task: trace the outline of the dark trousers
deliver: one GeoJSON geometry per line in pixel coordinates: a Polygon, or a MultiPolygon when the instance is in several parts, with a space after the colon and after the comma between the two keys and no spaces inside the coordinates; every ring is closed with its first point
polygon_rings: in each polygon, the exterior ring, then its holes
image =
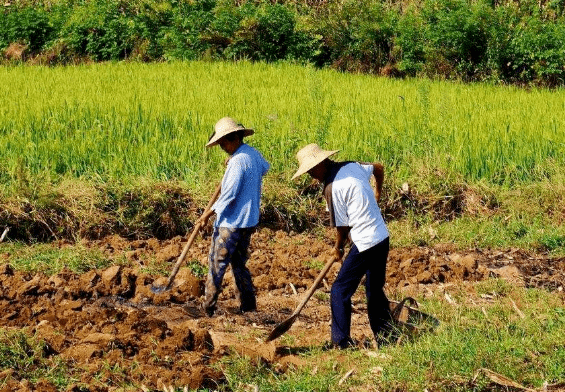
{"type": "Polygon", "coordinates": [[[248,249],[251,236],[255,228],[230,228],[216,227],[213,234],[212,243],[209,255],[209,269],[205,289],[205,298],[204,305],[209,314],[213,312],[216,308],[218,297],[221,291],[222,282],[228,265],[231,264],[236,287],[236,294],[240,302],[240,307],[242,311],[248,311],[256,309],[256,303],[255,292],[250,272],[246,266],[248,258],[248,249]]]}
{"type": "Polygon", "coordinates": [[[389,302],[384,292],[384,288],[386,273],[386,265],[389,249],[389,238],[370,248],[360,253],[354,244],[345,259],[331,290],[331,311],[332,315],[331,334],[332,342],[342,347],[347,347],[351,342],[350,332],[351,322],[351,298],[357,289],[363,276],[366,276],[365,284],[367,300],[368,316],[371,328],[375,335],[389,330],[391,325],[391,317],[389,307],[389,302]]]}

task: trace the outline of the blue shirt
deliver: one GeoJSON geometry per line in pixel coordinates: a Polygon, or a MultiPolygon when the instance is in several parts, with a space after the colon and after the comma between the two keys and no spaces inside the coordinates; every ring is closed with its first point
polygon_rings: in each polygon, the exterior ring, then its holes
{"type": "Polygon", "coordinates": [[[256,149],[244,143],[242,143],[228,161],[227,168],[222,181],[221,189],[221,193],[218,199],[211,208],[217,215],[214,227],[242,228],[253,227],[257,225],[259,221],[262,178],[270,168],[269,164],[256,149]]]}

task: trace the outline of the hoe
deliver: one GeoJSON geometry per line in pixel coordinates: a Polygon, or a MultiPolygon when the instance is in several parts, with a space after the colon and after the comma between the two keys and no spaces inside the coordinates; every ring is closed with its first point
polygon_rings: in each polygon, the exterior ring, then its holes
{"type": "Polygon", "coordinates": [[[329,270],[333,263],[339,260],[337,257],[332,257],[326,264],[321,271],[301,302],[291,316],[284,321],[278,324],[271,332],[267,338],[265,342],[269,342],[279,337],[287,331],[288,331],[300,313],[302,309],[315,291],[322,280],[329,270]]]}
{"type": "MultiPolygon", "coordinates": [[[[198,233],[203,226],[200,222],[195,225],[189,238],[176,262],[166,285],[162,286],[152,286],[151,289],[152,292],[157,294],[162,293],[168,290],[172,287],[174,280],[185,257],[189,249],[198,233]]],[[[219,184],[213,195],[205,209],[204,213],[211,209],[212,206],[218,197],[221,191],[221,184],[219,184]]]]}

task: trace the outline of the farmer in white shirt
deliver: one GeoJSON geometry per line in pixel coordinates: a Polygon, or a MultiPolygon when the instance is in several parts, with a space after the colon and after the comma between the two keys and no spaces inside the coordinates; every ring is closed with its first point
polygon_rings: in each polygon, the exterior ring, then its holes
{"type": "Polygon", "coordinates": [[[228,264],[231,264],[241,312],[256,310],[255,292],[250,273],[246,266],[250,237],[259,221],[262,178],[269,169],[269,164],[257,150],[243,142],[243,138],[254,133],[253,129],[248,129],[231,118],[225,116],[215,124],[215,131],[206,145],[208,147],[219,145],[230,156],[222,182],[220,195],[210,210],[204,213],[197,223],[202,222],[204,226],[212,214],[216,214],[212,241],[209,257],[209,270],[205,290],[204,308],[208,316],[212,316],[215,312],[223,278],[228,264]]]}
{"type": "Polygon", "coordinates": [[[355,344],[350,336],[351,316],[351,299],[365,274],[368,315],[371,328],[378,342],[382,341],[391,328],[391,318],[388,300],[384,292],[387,259],[389,248],[389,234],[377,202],[380,198],[385,170],[381,164],[363,164],[355,162],[335,162],[327,158],[339,151],[325,151],[315,144],[308,144],[297,153],[299,168],[293,179],[305,173],[318,180],[324,184],[324,195],[330,214],[330,225],[336,228],[336,237],[333,253],[339,260],[343,256],[345,244],[349,234],[352,242],[351,248],[344,261],[336,279],[331,288],[331,309],[332,315],[331,334],[332,344],[340,348],[346,348],[355,344]],[[370,176],[375,176],[376,184],[374,191],[370,183],[370,176]]]}

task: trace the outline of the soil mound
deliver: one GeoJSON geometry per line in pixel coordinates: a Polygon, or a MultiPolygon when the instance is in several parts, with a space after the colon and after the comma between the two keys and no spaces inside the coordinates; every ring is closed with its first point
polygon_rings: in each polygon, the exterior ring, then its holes
{"type": "MultiPolygon", "coordinates": [[[[190,268],[182,267],[171,290],[158,294],[151,292],[151,286],[165,284],[167,276],[157,277],[142,271],[153,262],[170,268],[181,251],[184,239],[130,241],[114,236],[85,244],[100,249],[110,258],[126,257],[129,263],[79,274],[66,270],[52,276],[15,271],[8,263],[0,266],[0,328],[24,329],[47,343],[49,356],[57,356],[80,370],[80,388],[87,384],[90,391],[110,391],[121,382],[133,383],[149,390],[161,390],[166,386],[215,389],[225,378],[214,364],[231,350],[284,368],[300,360],[273,342],[261,343],[275,325],[288,317],[299,302],[301,293],[311,285],[331,250],[330,234],[321,239],[312,235],[262,229],[252,236],[249,264],[257,291],[259,312],[239,314],[235,300],[233,279],[228,275],[224,281],[224,291],[220,297],[220,307],[215,317],[207,318],[200,308],[204,278],[195,276],[190,268]],[[110,369],[127,369],[121,380],[116,380],[116,372],[110,369]]],[[[481,280],[491,276],[499,276],[527,286],[561,290],[565,282],[565,260],[530,254],[521,250],[491,251],[474,249],[462,252],[445,245],[432,248],[391,249],[387,269],[387,292],[393,296],[408,289],[426,286],[429,291],[442,284],[481,280]]],[[[336,262],[316,294],[293,325],[291,333],[298,336],[296,344],[302,347],[325,344],[329,337],[329,289],[341,266],[336,262]]],[[[358,293],[354,298],[352,328],[360,339],[371,336],[363,295],[358,293]]],[[[39,391],[57,390],[45,379],[33,385],[25,380],[25,375],[11,375],[2,390],[39,391]]],[[[200,240],[189,252],[185,265],[206,265],[209,240],[200,240]]]]}

